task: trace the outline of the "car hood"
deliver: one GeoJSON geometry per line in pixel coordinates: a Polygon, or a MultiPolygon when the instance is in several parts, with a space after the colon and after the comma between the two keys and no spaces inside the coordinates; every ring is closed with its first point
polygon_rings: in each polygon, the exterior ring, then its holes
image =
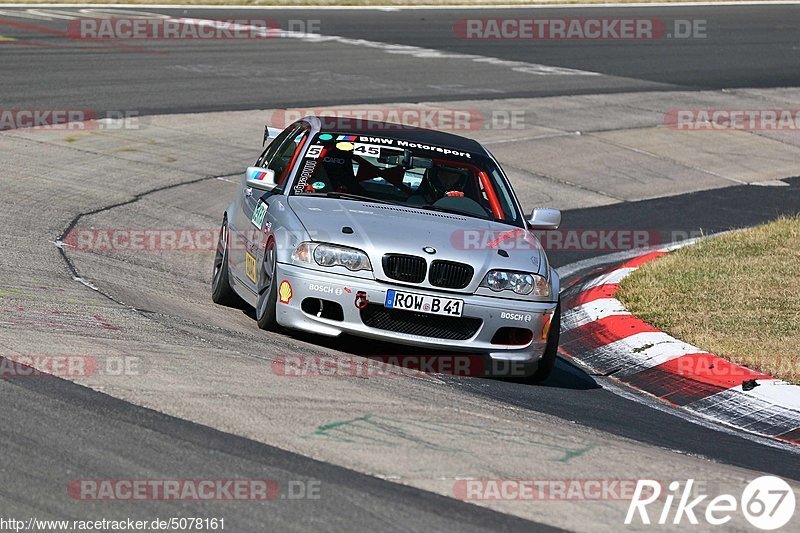
{"type": "Polygon", "coordinates": [[[505,224],[454,214],[394,205],[331,198],[292,196],[288,202],[313,240],[357,248],[367,252],[377,277],[382,278],[382,258],[386,253],[412,255],[425,258],[429,262],[436,259],[467,263],[475,269],[476,274],[470,287],[475,288],[488,270],[498,268],[546,274],[548,266],[540,243],[530,231],[505,224]],[[436,250],[432,255],[422,250],[427,246],[436,250]]]}

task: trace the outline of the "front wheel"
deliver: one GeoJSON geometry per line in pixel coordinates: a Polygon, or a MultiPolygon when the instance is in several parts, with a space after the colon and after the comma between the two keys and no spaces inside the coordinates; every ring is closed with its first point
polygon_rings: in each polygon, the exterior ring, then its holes
{"type": "Polygon", "coordinates": [[[543,381],[549,377],[555,365],[560,338],[560,328],[561,310],[560,299],[553,314],[545,350],[540,360],[536,371],[525,380],[530,383],[538,383],[543,381]]]}
{"type": "Polygon", "coordinates": [[[276,330],[278,326],[276,318],[277,288],[277,260],[274,240],[270,240],[267,245],[260,277],[260,291],[256,306],[256,316],[258,327],[264,330],[276,330]]]}
{"type": "Polygon", "coordinates": [[[217,304],[228,306],[238,306],[242,301],[232,288],[229,279],[228,254],[228,240],[229,235],[227,219],[224,219],[220,230],[212,275],[212,301],[217,304]]]}

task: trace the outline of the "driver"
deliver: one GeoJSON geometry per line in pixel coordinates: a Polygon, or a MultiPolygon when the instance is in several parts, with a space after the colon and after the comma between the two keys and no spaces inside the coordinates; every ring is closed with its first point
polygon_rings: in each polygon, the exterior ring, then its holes
{"type": "Polygon", "coordinates": [[[467,175],[460,170],[448,167],[439,167],[431,176],[431,184],[438,198],[445,197],[464,197],[464,190],[467,180],[467,175]]]}

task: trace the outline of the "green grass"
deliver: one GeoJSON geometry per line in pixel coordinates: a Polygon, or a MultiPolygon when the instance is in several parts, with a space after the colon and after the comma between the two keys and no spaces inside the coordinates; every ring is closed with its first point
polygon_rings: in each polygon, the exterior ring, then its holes
{"type": "Polygon", "coordinates": [[[617,296],[632,313],[677,338],[714,354],[750,368],[795,383],[800,383],[800,216],[779,219],[766,225],[707,240],[681,249],[643,266],[623,281],[617,296]]]}

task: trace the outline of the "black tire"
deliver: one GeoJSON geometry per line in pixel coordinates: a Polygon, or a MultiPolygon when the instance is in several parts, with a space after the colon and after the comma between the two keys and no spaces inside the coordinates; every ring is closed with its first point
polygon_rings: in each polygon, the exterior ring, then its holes
{"type": "Polygon", "coordinates": [[[277,264],[277,257],[274,240],[270,240],[267,244],[259,280],[259,295],[256,306],[256,318],[259,329],[271,331],[277,331],[279,328],[276,318],[277,290],[277,278],[276,274],[277,264]]]}
{"type": "Polygon", "coordinates": [[[540,360],[536,371],[525,380],[529,383],[539,383],[547,379],[555,366],[560,338],[560,329],[561,309],[560,300],[559,298],[551,324],[546,347],[542,357],[540,360]]]}
{"type": "Polygon", "coordinates": [[[241,305],[242,301],[232,288],[229,280],[228,257],[228,234],[227,219],[223,219],[222,225],[220,230],[214,262],[214,268],[212,274],[212,299],[214,303],[232,307],[237,307],[241,305]]]}

